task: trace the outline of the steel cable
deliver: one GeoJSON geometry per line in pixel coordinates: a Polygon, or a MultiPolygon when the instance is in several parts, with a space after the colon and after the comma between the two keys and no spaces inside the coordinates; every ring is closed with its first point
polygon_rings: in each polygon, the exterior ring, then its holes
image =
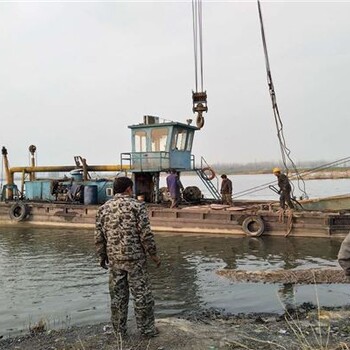
{"type": "Polygon", "coordinates": [[[193,27],[193,31],[194,49],[195,77],[195,83],[196,93],[198,90],[198,58],[197,41],[198,43],[197,29],[198,25],[197,24],[198,13],[197,8],[197,4],[195,0],[192,0],[192,7],[193,27]]]}
{"type": "Polygon", "coordinates": [[[200,78],[201,82],[201,91],[203,91],[203,44],[202,25],[203,25],[202,18],[202,1],[200,0],[198,0],[198,14],[199,20],[198,18],[199,31],[199,35],[200,53],[200,70],[201,74],[200,78]]]}
{"type": "MultiPolygon", "coordinates": [[[[269,89],[272,105],[279,143],[281,151],[282,160],[287,173],[287,175],[289,171],[287,163],[287,159],[288,159],[296,175],[298,182],[298,187],[300,191],[304,194],[305,198],[308,198],[305,187],[305,183],[298,171],[297,167],[291,157],[291,151],[287,146],[283,131],[283,125],[282,121],[277,104],[277,101],[270,67],[264,27],[261,8],[259,0],[257,0],[260,24],[264,53],[265,59],[265,63],[267,74],[267,81],[269,89]],[[300,182],[302,182],[302,186],[301,188],[300,182]]],[[[294,190],[294,185],[293,187],[292,193],[294,190]]]]}
{"type": "MultiPolygon", "coordinates": [[[[338,160],[324,164],[314,168],[303,171],[299,174],[303,175],[303,176],[318,172],[332,167],[341,165],[346,163],[350,161],[350,156],[347,157],[343,158],[342,158],[338,160]]],[[[238,192],[234,194],[233,198],[237,198],[257,192],[261,191],[265,189],[269,188],[269,186],[274,185],[278,182],[276,181],[272,181],[268,183],[267,183],[257,186],[238,192]]],[[[298,176],[292,176],[289,178],[292,180],[298,176]]]]}
{"type": "Polygon", "coordinates": [[[203,70],[203,41],[202,28],[203,24],[202,19],[202,0],[192,0],[192,6],[193,28],[194,51],[195,69],[195,82],[196,92],[198,92],[198,85],[203,92],[203,75],[204,77],[203,70]]]}

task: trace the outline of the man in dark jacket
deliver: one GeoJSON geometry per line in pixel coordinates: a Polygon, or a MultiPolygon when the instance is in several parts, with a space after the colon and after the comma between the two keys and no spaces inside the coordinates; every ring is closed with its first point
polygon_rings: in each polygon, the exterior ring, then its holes
{"type": "Polygon", "coordinates": [[[287,202],[288,207],[293,210],[294,206],[291,200],[291,186],[288,178],[285,174],[281,173],[281,172],[280,168],[274,168],[273,170],[273,174],[277,177],[278,181],[279,190],[280,198],[280,207],[284,209],[285,207],[285,203],[287,202]]]}
{"type": "Polygon", "coordinates": [[[113,189],[115,196],[100,207],[96,216],[95,244],[100,260],[101,267],[110,270],[109,287],[111,302],[112,325],[117,333],[125,337],[128,311],[129,295],[129,288],[134,298],[134,306],[137,326],[142,335],[152,337],[158,334],[155,324],[154,311],[154,301],[150,287],[146,265],[146,255],[148,254],[158,267],[160,263],[153,234],[151,230],[147,210],[144,203],[132,198],[133,181],[126,177],[115,178],[113,189]]]}
{"type": "Polygon", "coordinates": [[[226,174],[222,174],[221,176],[222,180],[220,192],[222,197],[222,203],[228,205],[232,205],[232,188],[233,190],[232,181],[229,179],[228,179],[226,174]]]}

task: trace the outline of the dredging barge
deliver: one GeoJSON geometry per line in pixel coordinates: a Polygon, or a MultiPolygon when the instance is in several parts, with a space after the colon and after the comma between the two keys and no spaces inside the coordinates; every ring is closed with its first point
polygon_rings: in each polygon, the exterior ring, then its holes
{"type": "MultiPolygon", "coordinates": [[[[39,225],[69,227],[94,227],[96,211],[99,205],[113,197],[112,180],[119,172],[131,173],[134,183],[134,196],[147,203],[153,230],[172,233],[198,233],[259,236],[266,235],[329,237],[344,237],[350,230],[350,197],[346,195],[321,199],[300,201],[297,210],[280,211],[278,202],[262,201],[235,201],[233,206],[220,205],[221,197],[217,187],[218,181],[214,170],[201,158],[199,166],[191,152],[195,131],[201,129],[204,124],[203,112],[207,112],[207,96],[203,88],[203,72],[201,52],[201,43],[196,40],[202,37],[201,30],[201,11],[193,11],[194,31],[200,34],[194,35],[196,58],[196,90],[192,92],[193,112],[197,113],[196,126],[191,125],[193,120],[189,119],[185,123],[175,122],[160,122],[158,117],[145,116],[142,124],[131,125],[132,152],[120,153],[120,165],[88,165],[85,159],[79,156],[74,157],[75,165],[61,166],[36,166],[35,161],[36,146],[30,146],[31,162],[30,166],[10,168],[7,157],[7,150],[3,147],[2,153],[4,168],[6,172],[6,184],[1,186],[0,201],[0,225],[39,225]],[[184,205],[179,209],[168,209],[166,189],[160,187],[160,175],[174,168],[178,173],[193,172],[197,174],[212,197],[210,201],[203,199],[200,189],[194,186],[185,188],[182,194],[184,205]],[[90,172],[110,173],[110,176],[91,178],[90,172]],[[19,189],[15,181],[15,174],[21,176],[21,184],[19,189]],[[49,177],[38,178],[39,173],[50,173],[49,177]],[[66,173],[59,178],[58,173],[66,173]]],[[[279,116],[274,88],[268,63],[267,66],[268,84],[275,116],[279,116]]],[[[266,64],[268,59],[260,6],[258,1],[259,11],[266,64]]]]}
{"type": "Polygon", "coordinates": [[[35,146],[30,146],[31,166],[10,168],[8,164],[7,151],[4,147],[2,153],[7,183],[2,187],[0,207],[0,225],[39,225],[69,227],[94,227],[97,207],[113,196],[112,189],[113,178],[120,172],[131,173],[134,183],[134,193],[137,198],[146,202],[153,230],[167,233],[247,235],[256,237],[263,235],[329,237],[344,237],[350,230],[350,201],[348,196],[340,196],[319,200],[301,201],[302,207],[297,210],[281,211],[278,207],[278,202],[264,201],[257,202],[249,201],[235,202],[234,206],[220,205],[220,195],[215,185],[216,175],[202,157],[200,166],[196,167],[195,157],[191,154],[194,134],[199,128],[191,125],[191,120],[186,123],[174,122],[159,122],[159,118],[145,115],[143,123],[129,126],[132,134],[132,152],[120,154],[120,165],[88,165],[83,157],[74,157],[76,165],[62,166],[36,166],[35,161],[35,146]],[[179,172],[196,172],[214,199],[205,200],[197,187],[186,187],[183,192],[184,205],[177,209],[168,209],[166,188],[160,188],[160,175],[174,168],[179,172]],[[113,173],[107,177],[91,178],[89,172],[113,173]],[[15,174],[21,174],[22,178],[20,189],[14,182],[15,174]],[[49,178],[39,178],[38,173],[51,173],[49,178]],[[69,173],[63,177],[52,176],[60,172],[69,173]]]}

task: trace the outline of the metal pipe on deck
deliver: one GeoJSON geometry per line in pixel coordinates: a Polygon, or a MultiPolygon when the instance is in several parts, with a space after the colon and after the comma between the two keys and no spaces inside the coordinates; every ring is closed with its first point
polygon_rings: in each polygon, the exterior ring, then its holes
{"type": "MultiPolygon", "coordinates": [[[[7,182],[9,184],[14,184],[14,173],[27,173],[32,174],[38,172],[68,172],[76,169],[76,166],[68,165],[70,166],[43,166],[15,167],[9,168],[7,173],[8,177],[7,182]]],[[[104,171],[108,172],[117,171],[127,171],[132,168],[128,165],[87,165],[86,168],[87,171],[104,171]]]]}
{"type": "Polygon", "coordinates": [[[6,178],[6,182],[8,186],[7,190],[7,194],[8,198],[12,199],[13,197],[13,190],[14,180],[13,176],[10,171],[8,159],[7,155],[8,153],[6,148],[4,147],[2,147],[2,152],[3,162],[6,178]]]}
{"type": "MultiPolygon", "coordinates": [[[[30,145],[29,147],[29,151],[31,155],[31,167],[35,167],[36,163],[35,165],[35,156],[36,146],[34,145],[30,145]]],[[[30,175],[30,179],[31,181],[35,180],[35,173],[31,173],[30,175]]]]}
{"type": "MultiPolygon", "coordinates": [[[[30,173],[30,179],[36,178],[32,176],[37,172],[69,172],[78,168],[75,166],[42,166],[20,167],[16,167],[8,168],[8,163],[6,155],[3,154],[4,160],[4,165],[6,159],[6,165],[5,165],[7,181],[8,185],[14,185],[14,173],[22,173],[22,192],[24,185],[24,178],[26,173],[30,173]]],[[[108,172],[117,171],[127,171],[131,169],[130,165],[125,166],[119,165],[86,165],[86,171],[104,171],[108,172]]],[[[12,187],[10,186],[7,190],[8,195],[7,198],[11,200],[13,199],[13,194],[12,187]]]]}
{"type": "Polygon", "coordinates": [[[89,176],[87,168],[87,163],[85,158],[82,158],[83,172],[83,180],[86,181],[87,181],[89,176]]]}

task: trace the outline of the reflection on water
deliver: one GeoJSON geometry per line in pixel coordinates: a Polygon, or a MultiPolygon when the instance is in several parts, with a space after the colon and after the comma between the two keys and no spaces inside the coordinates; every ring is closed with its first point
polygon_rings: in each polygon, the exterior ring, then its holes
{"type": "MultiPolygon", "coordinates": [[[[222,268],[255,270],[262,269],[320,267],[332,267],[337,266],[336,258],[341,240],[302,238],[252,238],[242,237],[162,235],[158,234],[156,238],[162,259],[162,265],[159,270],[150,264],[150,270],[156,302],[158,318],[207,307],[223,308],[228,312],[282,312],[282,304],[307,301],[316,302],[315,286],[301,286],[237,283],[216,275],[215,271],[222,268]]],[[[51,327],[76,324],[90,324],[109,320],[109,297],[107,284],[108,274],[98,266],[94,251],[93,230],[85,230],[12,227],[14,228],[1,228],[0,241],[0,277],[2,284],[0,292],[0,335],[13,334],[42,318],[46,320],[51,327]]],[[[350,292],[347,285],[319,285],[316,289],[321,305],[347,305],[350,292]]]]}

